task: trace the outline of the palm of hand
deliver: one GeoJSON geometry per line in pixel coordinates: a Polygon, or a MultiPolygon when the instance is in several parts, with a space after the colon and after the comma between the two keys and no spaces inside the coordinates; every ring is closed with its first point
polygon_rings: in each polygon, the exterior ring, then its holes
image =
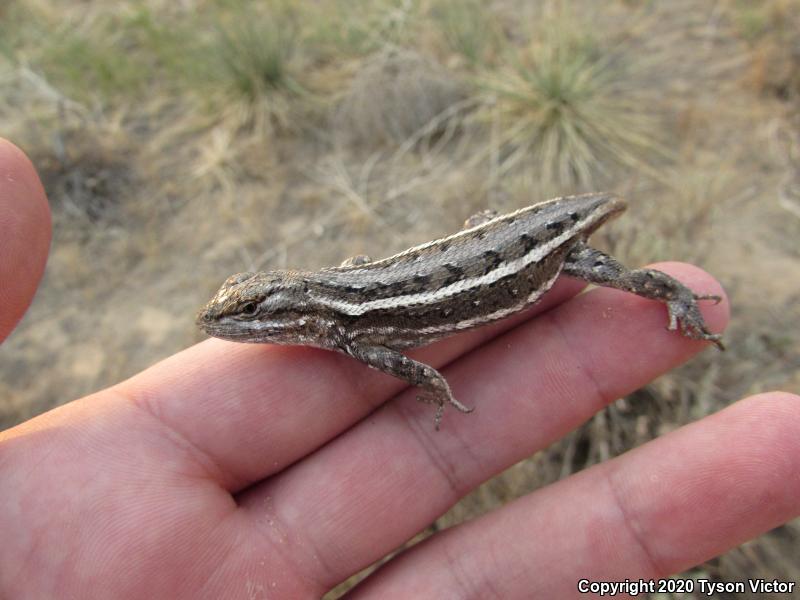
{"type": "MultiPolygon", "coordinates": [[[[11,597],[116,598],[296,598],[317,596],[409,539],[480,482],[563,435],[613,399],[635,389],[704,347],[663,331],[664,308],[612,290],[596,290],[575,298],[577,284],[563,281],[537,310],[552,309],[531,321],[528,316],[444,341],[418,353],[441,367],[461,398],[476,398],[474,415],[447,414],[441,433],[432,432],[430,411],[397,381],[340,356],[312,349],[237,345],[210,339],[108,390],[68,404],[0,434],[0,486],[4,491],[0,516],[0,595],[11,597]]],[[[483,597],[576,596],[578,579],[605,580],[658,577],[693,565],[799,514],[800,419],[796,397],[776,393],[749,398],[726,410],[431,539],[395,558],[350,593],[356,597],[483,597]]],[[[43,257],[47,236],[42,192],[28,163],[11,145],[1,145],[0,162],[17,177],[1,181],[0,206],[23,206],[38,237],[0,219],[0,236],[43,257]]],[[[4,335],[27,304],[38,279],[36,269],[19,269],[19,253],[7,252],[0,278],[18,283],[5,298],[4,335]]],[[[685,265],[661,266],[699,290],[719,289],[706,274],[685,265]]],[[[727,306],[703,308],[712,327],[725,323],[727,306]]]]}

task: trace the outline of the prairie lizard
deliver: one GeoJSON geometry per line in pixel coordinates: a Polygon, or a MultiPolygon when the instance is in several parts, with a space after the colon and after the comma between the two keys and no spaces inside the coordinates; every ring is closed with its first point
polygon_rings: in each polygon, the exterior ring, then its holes
{"type": "Polygon", "coordinates": [[[211,336],[241,342],[307,345],[339,351],[424,390],[419,398],[436,404],[435,425],[438,430],[446,403],[465,413],[473,410],[455,399],[445,379],[436,369],[405,356],[400,350],[423,345],[451,334],[499,320],[521,310],[540,299],[561,273],[598,285],[612,287],[666,303],[669,316],[668,330],[679,330],[689,338],[710,341],[723,350],[720,335],[709,333],[695,301],[720,299],[716,296],[698,295],[672,277],[653,269],[629,270],[612,257],[588,246],[585,241],[599,226],[625,209],[625,202],[613,195],[596,193],[552,199],[499,217],[487,210],[468,220],[462,232],[417,246],[383,260],[373,261],[363,255],[349,259],[340,266],[309,272],[286,270],[231,275],[197,317],[197,324],[211,336]]]}

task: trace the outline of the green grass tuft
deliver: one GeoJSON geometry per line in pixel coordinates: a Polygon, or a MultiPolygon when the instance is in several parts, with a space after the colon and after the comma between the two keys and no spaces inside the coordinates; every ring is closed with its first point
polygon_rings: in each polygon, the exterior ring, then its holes
{"type": "Polygon", "coordinates": [[[500,173],[520,168],[538,170],[543,181],[563,186],[597,183],[598,176],[607,173],[613,165],[647,169],[649,157],[660,150],[657,141],[658,125],[634,75],[630,55],[601,48],[592,36],[574,22],[562,16],[550,22],[543,21],[530,45],[509,58],[510,68],[480,78],[487,99],[483,115],[492,123],[500,173]]]}
{"type": "Polygon", "coordinates": [[[290,63],[296,52],[297,27],[287,15],[280,14],[246,17],[245,16],[236,22],[219,28],[218,35],[218,55],[223,75],[233,90],[250,101],[256,101],[266,95],[276,92],[296,93],[300,91],[300,87],[294,79],[291,73],[290,63]]]}
{"type": "Polygon", "coordinates": [[[217,26],[211,44],[204,52],[213,58],[210,82],[213,87],[212,94],[233,112],[241,115],[242,122],[262,123],[269,129],[284,130],[291,129],[296,120],[296,112],[302,100],[310,98],[309,94],[298,81],[299,63],[303,59],[302,34],[295,14],[288,4],[273,6],[264,12],[249,8],[236,12],[217,26]]]}
{"type": "Polygon", "coordinates": [[[484,3],[479,0],[445,0],[434,7],[433,14],[450,48],[465,58],[469,64],[473,66],[485,62],[496,41],[496,32],[493,25],[492,16],[486,9],[484,3]]]}

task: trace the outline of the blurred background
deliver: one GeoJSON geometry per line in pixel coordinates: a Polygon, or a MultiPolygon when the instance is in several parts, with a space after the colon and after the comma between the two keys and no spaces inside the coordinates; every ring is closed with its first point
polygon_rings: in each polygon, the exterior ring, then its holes
{"type": "MultiPolygon", "coordinates": [[[[125,0],[113,3],[58,0],[0,2],[0,133],[27,151],[45,184],[54,216],[54,240],[44,281],[27,316],[0,350],[0,428],[4,428],[126,377],[203,338],[193,325],[194,314],[230,273],[248,270],[331,266],[360,252],[378,258],[459,229],[465,218],[486,207],[507,211],[558,195],[611,189],[629,200],[629,212],[597,233],[594,242],[631,266],[671,259],[694,262],[717,276],[731,297],[734,311],[724,354],[708,350],[687,365],[611,406],[559,443],[483,485],[425,533],[464,520],[711,413],[749,393],[779,388],[800,391],[800,0],[684,0],[540,1],[416,0],[253,2],[230,0],[125,0]]],[[[684,575],[727,581],[754,577],[800,580],[800,525],[793,522],[684,575]]]]}

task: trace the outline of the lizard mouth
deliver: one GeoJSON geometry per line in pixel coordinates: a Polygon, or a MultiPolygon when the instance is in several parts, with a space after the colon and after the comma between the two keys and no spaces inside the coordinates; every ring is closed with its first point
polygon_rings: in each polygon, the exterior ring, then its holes
{"type": "MultiPolygon", "coordinates": [[[[237,336],[232,333],[230,329],[226,328],[221,324],[211,318],[206,313],[202,312],[197,315],[196,322],[197,326],[205,333],[210,336],[221,339],[236,340],[237,336]]],[[[242,332],[243,337],[247,332],[242,332]]]]}
{"type": "Polygon", "coordinates": [[[196,324],[203,332],[212,337],[225,340],[236,341],[251,341],[248,339],[253,333],[247,328],[231,327],[227,317],[218,318],[208,307],[205,307],[197,313],[195,320],[196,324]]]}
{"type": "Polygon", "coordinates": [[[222,337],[221,334],[224,329],[208,306],[204,306],[197,314],[195,318],[195,322],[198,327],[208,335],[216,337],[222,337]]]}

